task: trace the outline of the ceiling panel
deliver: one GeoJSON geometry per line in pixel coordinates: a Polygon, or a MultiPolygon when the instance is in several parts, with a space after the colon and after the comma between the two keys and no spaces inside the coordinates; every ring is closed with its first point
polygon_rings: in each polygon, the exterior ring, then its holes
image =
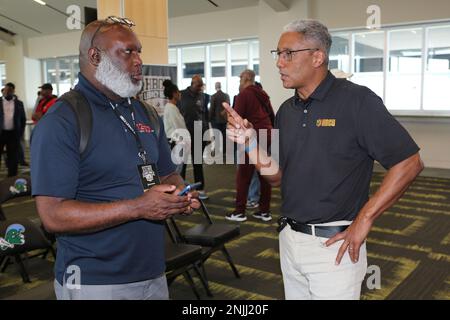
{"type": "MultiPolygon", "coordinates": [[[[84,6],[93,7],[97,6],[97,0],[43,0],[48,4],[61,12],[55,11],[48,7],[40,5],[32,0],[0,0],[0,26],[17,34],[27,37],[34,37],[44,35],[68,32],[72,31],[66,27],[66,21],[67,17],[63,15],[69,5],[75,4],[81,7],[82,21],[84,21],[84,6]]],[[[216,7],[206,0],[168,0],[169,17],[174,17],[227,10],[244,7],[255,6],[258,4],[258,0],[212,0],[220,7],[216,7]]]]}
{"type": "Polygon", "coordinates": [[[260,0],[211,0],[219,6],[217,8],[207,0],[169,0],[169,17],[174,17],[190,15],[198,14],[203,13],[215,12],[223,10],[227,10],[245,7],[257,6],[259,1],[260,0]]]}

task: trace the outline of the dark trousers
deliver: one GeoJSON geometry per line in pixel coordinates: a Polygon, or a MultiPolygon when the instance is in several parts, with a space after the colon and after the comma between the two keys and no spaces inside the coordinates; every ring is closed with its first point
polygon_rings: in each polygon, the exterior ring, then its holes
{"type": "MultiPolygon", "coordinates": [[[[255,166],[251,164],[239,164],[238,167],[236,181],[237,192],[236,199],[236,212],[241,213],[245,213],[249,187],[251,182],[252,177],[255,169],[255,166]]],[[[260,190],[259,211],[264,212],[270,212],[271,188],[269,183],[258,173],[258,177],[260,182],[260,190]]]]}
{"type": "Polygon", "coordinates": [[[25,157],[25,151],[24,153],[25,147],[25,142],[23,137],[19,139],[18,159],[18,161],[20,165],[24,165],[26,164],[25,157]]]}
{"type": "MultiPolygon", "coordinates": [[[[203,183],[201,189],[205,189],[205,184],[203,170],[202,164],[203,160],[203,158],[202,157],[202,162],[198,164],[194,164],[194,143],[191,143],[191,156],[193,164],[194,176],[194,182],[199,182],[203,183]]],[[[185,162],[182,169],[180,174],[183,179],[184,180],[185,180],[186,174],[186,169],[187,165],[185,162]]],[[[202,154],[207,144],[204,141],[202,144],[202,154]]]]}
{"type": "MultiPolygon", "coordinates": [[[[249,159],[247,154],[245,154],[245,164],[239,164],[236,177],[236,212],[241,213],[245,213],[248,194],[249,188],[254,172],[256,169],[254,165],[249,163],[249,159]]],[[[270,211],[271,191],[271,187],[269,183],[258,173],[258,177],[260,182],[260,190],[259,211],[266,213],[270,211]]],[[[270,132],[269,130],[267,140],[268,138],[267,145],[268,149],[270,155],[270,149],[271,139],[270,132]]]]}
{"type": "Polygon", "coordinates": [[[18,157],[20,140],[17,134],[14,130],[2,130],[0,137],[0,157],[3,152],[5,145],[6,147],[6,152],[7,156],[6,163],[8,170],[8,177],[16,176],[18,171],[18,157]]]}
{"type": "MultiPolygon", "coordinates": [[[[226,139],[227,139],[226,135],[226,131],[227,123],[214,123],[216,122],[212,123],[213,128],[218,130],[221,132],[222,138],[222,152],[225,157],[226,151],[226,139]]],[[[219,150],[220,147],[217,143],[216,146],[216,155],[219,150]]]]}

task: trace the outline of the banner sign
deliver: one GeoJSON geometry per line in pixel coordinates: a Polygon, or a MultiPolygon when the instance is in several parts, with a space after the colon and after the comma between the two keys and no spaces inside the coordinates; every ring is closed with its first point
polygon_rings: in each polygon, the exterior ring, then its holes
{"type": "Polygon", "coordinates": [[[162,116],[164,112],[164,106],[168,101],[164,95],[164,89],[163,82],[168,79],[172,81],[175,84],[177,84],[177,67],[172,65],[143,65],[143,71],[142,69],[143,79],[143,86],[142,90],[139,94],[139,99],[144,101],[155,107],[159,115],[162,116]]]}

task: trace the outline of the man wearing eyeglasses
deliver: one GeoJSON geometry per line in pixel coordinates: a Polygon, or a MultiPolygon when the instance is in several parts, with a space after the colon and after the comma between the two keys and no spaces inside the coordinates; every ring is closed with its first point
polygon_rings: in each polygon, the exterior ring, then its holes
{"type": "Polygon", "coordinates": [[[75,114],[67,102],[58,101],[35,127],[31,146],[33,194],[36,198],[37,209],[46,230],[57,235],[58,249],[55,267],[55,292],[58,299],[168,299],[168,290],[165,275],[164,238],[164,220],[172,215],[190,213],[200,205],[194,192],[185,196],[178,196],[179,191],[184,187],[183,179],[175,172],[162,122],[159,118],[159,132],[155,132],[155,126],[146,115],[143,106],[134,97],[142,88],[142,75],[141,44],[131,28],[134,24],[129,19],[110,17],[105,20],[91,22],[83,31],[80,42],[80,71],[78,84],[75,88],[89,103],[92,114],[92,127],[89,141],[84,152],[80,152],[80,128],[75,114]]]}
{"type": "Polygon", "coordinates": [[[253,126],[227,105],[229,137],[238,143],[245,144],[249,157],[272,186],[281,186],[282,202],[279,224],[280,257],[286,299],[359,299],[363,280],[367,270],[366,238],[376,218],[396,202],[424,167],[418,153],[419,148],[406,131],[388,112],[381,99],[368,88],[354,84],[344,79],[336,79],[328,70],[328,57],[331,45],[331,37],[326,27],[318,21],[308,20],[298,20],[287,25],[279,40],[277,49],[273,52],[284,88],[295,90],[294,96],[283,103],[276,116],[275,128],[279,130],[279,158],[277,162],[260,149],[254,136],[253,126]],[[382,164],[388,171],[376,193],[369,199],[368,195],[374,160],[382,164]]]}

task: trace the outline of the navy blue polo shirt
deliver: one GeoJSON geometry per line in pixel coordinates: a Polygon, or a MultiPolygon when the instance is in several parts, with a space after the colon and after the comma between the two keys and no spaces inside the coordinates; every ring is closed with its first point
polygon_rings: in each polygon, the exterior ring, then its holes
{"type": "MultiPolygon", "coordinates": [[[[33,132],[31,148],[31,158],[32,196],[47,196],[78,200],[83,202],[98,203],[110,202],[136,198],[144,193],[137,167],[142,161],[138,156],[138,148],[134,136],[118,118],[109,104],[110,100],[91,85],[83,75],[79,74],[79,82],[76,89],[81,91],[88,100],[92,111],[93,125],[90,140],[84,157],[80,160],[79,147],[79,130],[75,114],[68,105],[59,100],[39,122],[33,132]]],[[[162,275],[165,270],[164,245],[164,227],[162,223],[145,220],[135,220],[102,231],[84,234],[57,235],[58,251],[55,267],[55,278],[61,283],[70,276],[66,271],[69,266],[76,265],[81,269],[81,284],[93,285],[121,284],[146,280],[162,275]]],[[[142,143],[152,162],[157,164],[159,176],[170,175],[175,169],[170,157],[170,153],[161,118],[159,138],[153,130],[144,110],[136,100],[130,99],[136,112],[135,118],[142,143]]],[[[127,98],[113,102],[129,123],[133,124],[127,98]]]]}
{"type": "Polygon", "coordinates": [[[275,127],[279,129],[280,139],[279,161],[282,172],[282,181],[281,185],[282,199],[281,214],[303,223],[323,223],[341,220],[353,220],[367,201],[374,160],[388,169],[418,152],[419,148],[408,133],[388,111],[379,97],[366,87],[358,85],[344,79],[336,79],[329,71],[326,77],[307,100],[303,101],[296,95],[283,103],[276,116],[275,127]]]}

